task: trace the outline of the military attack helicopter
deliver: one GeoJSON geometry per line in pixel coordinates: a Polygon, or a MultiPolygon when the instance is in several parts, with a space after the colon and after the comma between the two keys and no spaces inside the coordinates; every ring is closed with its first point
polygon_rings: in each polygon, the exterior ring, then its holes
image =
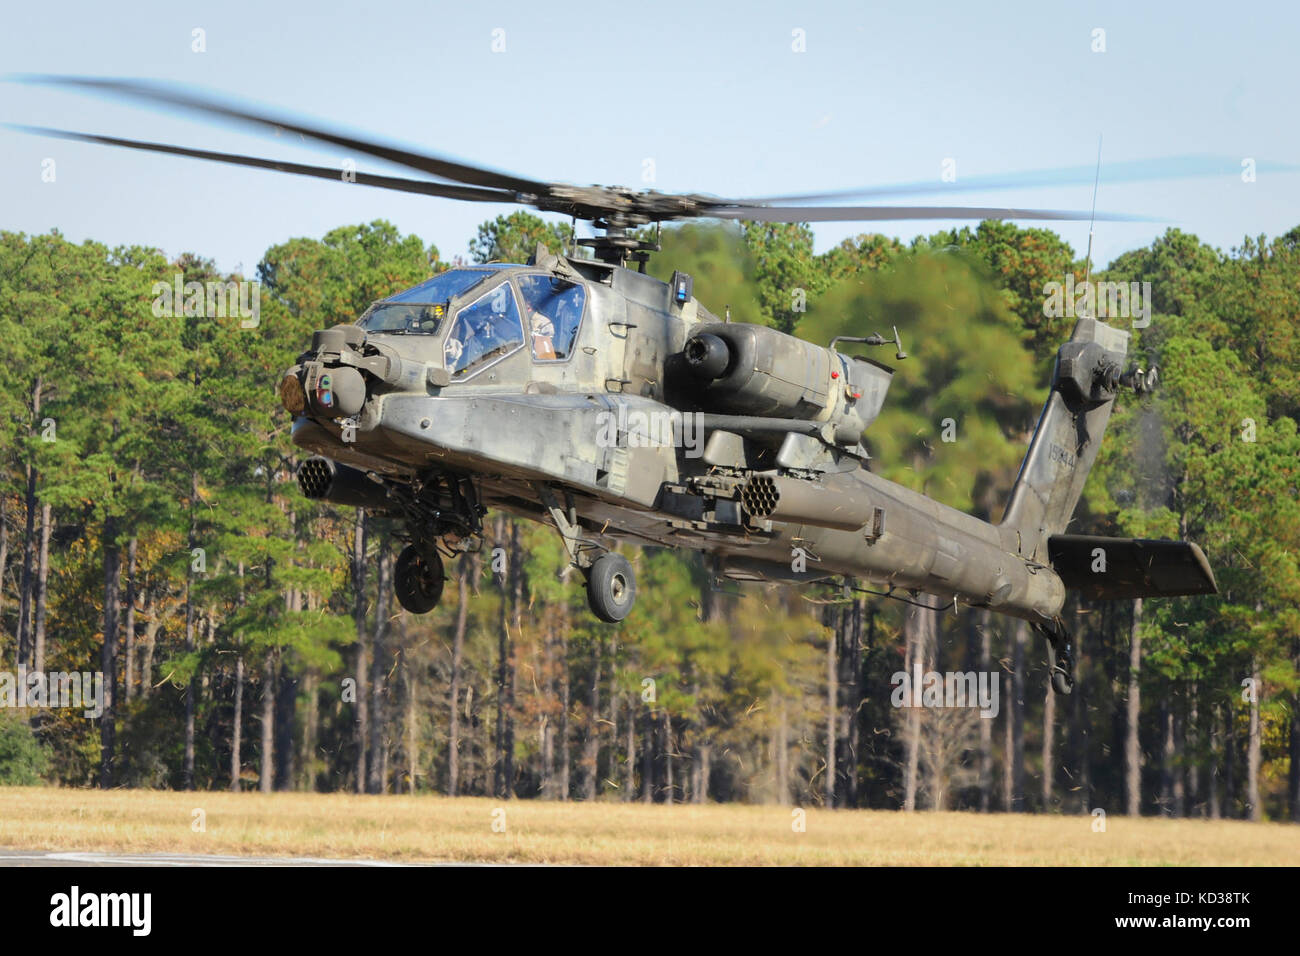
{"type": "Polygon", "coordinates": [[[633,567],[612,545],[620,541],[698,550],[711,555],[719,576],[740,581],[817,582],[842,577],[982,608],[1025,619],[1047,639],[1053,686],[1065,694],[1073,687],[1071,638],[1060,616],[1067,589],[1101,600],[1216,593],[1214,574],[1195,543],[1073,535],[1065,533],[1120,391],[1150,392],[1157,371],[1127,365],[1129,332],[1085,316],[1059,349],[1050,392],[1001,521],[992,525],[873,474],[863,437],[882,410],[894,369],[860,352],[892,345],[896,361],[906,358],[899,333],[837,338],[823,347],[764,326],[722,320],[695,297],[692,277],[678,271],[667,284],[644,273],[647,257],[659,247],[636,228],[698,218],[779,222],[940,219],[1076,220],[1126,217],[1073,211],[941,206],[824,205],[828,200],[902,194],[909,188],[743,200],[536,181],[341,133],[159,84],[66,77],[23,77],[34,82],[177,109],[238,124],[282,131],[407,167],[436,180],[364,173],[47,128],[20,127],[28,132],[472,202],[513,203],[590,222],[599,235],[578,241],[593,255],[537,253],[525,264],[494,263],[453,268],[374,304],[354,323],[321,330],[279,383],[280,400],[294,419],[292,442],[313,454],[297,472],[301,492],[311,499],[362,508],[400,518],[408,543],[396,561],[395,590],[402,608],[420,614],[437,606],[444,587],[444,560],[478,548],[489,508],[554,525],[573,565],[583,573],[590,608],[603,622],[619,622],[632,610],[637,591],[633,567]]]}

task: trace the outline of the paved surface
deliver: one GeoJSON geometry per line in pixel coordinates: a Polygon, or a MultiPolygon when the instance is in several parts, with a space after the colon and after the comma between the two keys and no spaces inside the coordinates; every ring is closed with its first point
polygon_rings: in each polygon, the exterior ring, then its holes
{"type": "Polygon", "coordinates": [[[0,866],[40,866],[167,867],[205,866],[220,867],[243,866],[345,866],[384,867],[410,865],[376,860],[292,857],[174,854],[168,853],[140,854],[107,853],[87,851],[65,852],[33,850],[0,850],[0,866]]]}

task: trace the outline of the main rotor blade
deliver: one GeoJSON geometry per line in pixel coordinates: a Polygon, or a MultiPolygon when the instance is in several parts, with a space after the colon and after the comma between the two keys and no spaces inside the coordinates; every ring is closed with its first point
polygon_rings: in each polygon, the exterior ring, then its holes
{"type": "Polygon", "coordinates": [[[1083,211],[1026,209],[989,207],[935,206],[739,206],[705,210],[699,215],[706,217],[739,220],[773,222],[934,220],[977,220],[992,219],[1015,220],[1073,221],[1095,219],[1103,221],[1147,221],[1143,217],[1083,211]]]}
{"type": "MultiPolygon", "coordinates": [[[[931,191],[942,187],[929,183],[808,196],[777,197],[771,200],[739,200],[687,194],[635,193],[626,189],[596,186],[582,187],[531,180],[395,146],[383,144],[224,102],[200,93],[174,90],[152,82],[41,75],[10,75],[6,79],[170,106],[199,115],[220,117],[249,127],[294,131],[305,137],[402,165],[461,185],[357,173],[356,182],[383,188],[471,201],[516,203],[590,219],[633,224],[707,218],[777,222],[1013,219],[1017,220],[1074,221],[1092,218],[1109,221],[1142,221],[1142,217],[1069,211],[990,207],[874,206],[821,206],[801,203],[848,196],[901,195],[909,191],[931,191]],[[799,205],[770,205],[797,200],[799,205]]],[[[28,127],[27,131],[102,144],[152,151],[330,179],[343,179],[339,170],[130,140],[28,127]]],[[[943,186],[965,191],[1023,186],[1096,175],[1091,166],[1003,177],[983,177],[943,186]]],[[[1120,164],[1121,174],[1136,175],[1144,171],[1132,164],[1120,164]]],[[[1183,168],[1192,172],[1204,168],[1192,163],[1183,168]]]]}
{"type": "Polygon", "coordinates": [[[221,101],[199,93],[174,90],[152,82],[17,73],[6,78],[19,82],[46,86],[65,87],[92,93],[173,106],[187,112],[222,117],[251,127],[288,130],[312,139],[379,158],[448,180],[482,187],[502,189],[531,194],[547,192],[552,184],[522,178],[484,168],[394,146],[365,140],[300,121],[275,116],[221,101]]]}
{"type": "MultiPolygon", "coordinates": [[[[4,127],[31,134],[82,142],[176,155],[233,165],[267,169],[347,183],[342,169],[309,165],[146,142],[50,128],[4,123],[4,127]]],[[[477,202],[516,202],[515,195],[511,192],[358,172],[351,172],[357,184],[407,192],[477,202]]]]}
{"type": "MultiPolygon", "coordinates": [[[[776,203],[810,203],[839,200],[913,196],[955,192],[979,192],[1075,185],[1092,185],[1099,172],[1094,164],[1007,174],[965,177],[954,182],[920,181],[904,184],[837,191],[815,194],[791,195],[738,200],[736,202],[757,205],[776,203]]],[[[1220,176],[1238,178],[1242,170],[1240,158],[1203,154],[1195,154],[1104,164],[1100,168],[1100,183],[1110,185],[1147,181],[1220,176]]],[[[1300,171],[1300,165],[1261,161],[1256,163],[1256,172],[1289,173],[1300,171]]]]}

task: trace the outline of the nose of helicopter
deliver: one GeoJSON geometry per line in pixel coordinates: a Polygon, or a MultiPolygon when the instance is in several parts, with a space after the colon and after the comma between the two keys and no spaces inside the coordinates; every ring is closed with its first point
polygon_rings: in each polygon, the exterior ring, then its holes
{"type": "Polygon", "coordinates": [[[280,382],[279,395],[283,406],[294,416],[306,414],[324,418],[350,418],[360,412],[367,397],[367,383],[357,365],[361,359],[366,337],[364,330],[352,325],[339,325],[332,328],[314,331],[310,350],[300,357],[299,363],[287,370],[280,382]]]}
{"type": "Polygon", "coordinates": [[[312,347],[300,357],[298,363],[286,371],[280,382],[279,396],[284,407],[295,416],[305,415],[326,420],[355,417],[361,412],[374,389],[425,394],[428,386],[443,387],[450,383],[450,374],[445,367],[427,362],[428,356],[384,341],[377,341],[356,325],[341,325],[313,333],[312,347]]]}
{"type": "Polygon", "coordinates": [[[351,418],[361,411],[367,397],[367,387],[363,374],[354,367],[317,361],[307,361],[288,370],[281,381],[279,391],[282,404],[294,416],[306,414],[323,418],[351,418]]]}

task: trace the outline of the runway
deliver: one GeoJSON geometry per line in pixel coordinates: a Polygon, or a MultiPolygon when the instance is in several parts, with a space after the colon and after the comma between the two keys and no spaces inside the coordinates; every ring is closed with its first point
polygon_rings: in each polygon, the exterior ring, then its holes
{"type": "MultiPolygon", "coordinates": [[[[247,866],[268,867],[322,867],[326,866],[361,867],[425,866],[439,864],[409,864],[363,859],[332,859],[328,858],[179,854],[162,853],[140,854],[107,853],[87,851],[0,850],[0,867],[58,867],[62,866],[91,867],[239,867],[247,866]]],[[[471,864],[441,864],[446,865],[475,865],[471,864]]]]}

